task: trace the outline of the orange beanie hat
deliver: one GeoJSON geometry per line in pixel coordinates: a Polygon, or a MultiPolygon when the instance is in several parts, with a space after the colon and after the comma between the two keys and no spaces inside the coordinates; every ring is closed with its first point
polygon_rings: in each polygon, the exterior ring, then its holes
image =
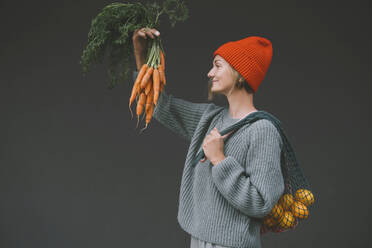
{"type": "Polygon", "coordinates": [[[273,51],[271,42],[267,39],[262,37],[256,36],[251,36],[241,40],[228,42],[219,47],[214,53],[213,56],[219,55],[225,59],[231,66],[243,76],[245,80],[256,93],[259,85],[263,80],[271,62],[273,51]]]}

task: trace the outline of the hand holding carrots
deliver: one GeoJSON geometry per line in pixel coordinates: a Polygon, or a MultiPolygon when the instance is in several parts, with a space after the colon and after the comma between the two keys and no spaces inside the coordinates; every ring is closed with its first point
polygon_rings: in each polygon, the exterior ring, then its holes
{"type": "Polygon", "coordinates": [[[164,52],[158,32],[156,29],[149,29],[143,28],[135,31],[133,35],[133,43],[135,52],[137,67],[139,71],[138,75],[134,83],[129,101],[129,108],[132,114],[131,105],[137,98],[137,127],[139,122],[139,118],[145,107],[146,121],[146,126],[141,131],[147,128],[152,116],[154,105],[156,106],[160,93],[166,83],[165,72],[165,59],[164,52]],[[150,48],[147,52],[146,59],[144,54],[147,43],[143,40],[148,38],[147,37],[153,38],[149,40],[150,48]]]}
{"type": "Polygon", "coordinates": [[[147,45],[148,43],[148,36],[152,39],[159,36],[160,32],[159,31],[155,29],[145,28],[140,28],[142,29],[138,29],[133,32],[132,40],[133,42],[134,52],[136,59],[137,64],[137,68],[139,71],[141,67],[145,62],[147,45]]]}

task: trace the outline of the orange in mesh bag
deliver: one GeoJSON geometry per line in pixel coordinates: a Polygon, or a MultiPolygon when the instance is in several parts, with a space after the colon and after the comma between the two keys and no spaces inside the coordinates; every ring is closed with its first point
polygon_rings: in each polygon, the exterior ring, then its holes
{"type": "Polygon", "coordinates": [[[272,121],[275,125],[280,133],[283,141],[282,160],[281,167],[285,185],[285,189],[283,194],[269,214],[262,219],[261,234],[264,234],[271,231],[277,233],[293,229],[303,220],[309,218],[310,207],[315,201],[314,197],[307,179],[304,174],[297,160],[293,149],[284,132],[278,120],[273,118],[272,121]]]}

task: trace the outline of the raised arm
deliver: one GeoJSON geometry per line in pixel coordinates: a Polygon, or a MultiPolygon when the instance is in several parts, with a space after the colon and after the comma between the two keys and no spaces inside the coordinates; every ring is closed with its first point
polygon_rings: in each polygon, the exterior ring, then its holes
{"type": "Polygon", "coordinates": [[[170,129],[175,133],[179,134],[187,140],[190,141],[197,126],[204,112],[209,109],[213,108],[213,104],[209,103],[194,103],[174,97],[175,96],[168,94],[164,88],[159,97],[158,103],[154,110],[153,117],[165,126],[170,129]]]}
{"type": "Polygon", "coordinates": [[[273,124],[266,120],[261,120],[252,124],[250,132],[251,137],[246,160],[246,164],[242,166],[234,157],[228,156],[223,160],[212,167],[212,177],[215,184],[219,191],[227,200],[230,204],[245,214],[252,217],[261,218],[268,214],[280,198],[284,191],[284,181],[281,169],[281,153],[282,141],[280,135],[273,124]]]}
{"type": "MultiPolygon", "coordinates": [[[[179,135],[190,141],[198,123],[202,115],[210,107],[212,108],[217,105],[210,103],[194,103],[177,98],[172,95],[166,93],[164,87],[159,96],[158,102],[153,113],[153,117],[161,123],[179,135]]],[[[137,71],[134,71],[133,76],[133,82],[136,79],[138,72],[144,63],[145,63],[147,39],[154,38],[158,31],[155,29],[147,29],[147,31],[141,31],[144,29],[138,29],[133,34],[132,40],[133,38],[134,53],[136,60],[137,71]]]]}

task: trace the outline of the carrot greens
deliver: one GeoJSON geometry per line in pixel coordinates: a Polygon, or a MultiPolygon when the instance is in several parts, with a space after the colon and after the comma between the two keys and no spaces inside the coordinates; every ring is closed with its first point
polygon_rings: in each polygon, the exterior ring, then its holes
{"type": "MultiPolygon", "coordinates": [[[[156,2],[143,4],[138,1],[134,2],[118,2],[112,3],[104,7],[100,13],[91,21],[91,26],[88,35],[88,42],[82,54],[80,62],[84,75],[88,73],[93,63],[103,63],[106,53],[108,57],[108,73],[110,80],[108,88],[112,89],[119,83],[131,79],[130,74],[134,67],[132,61],[134,61],[132,35],[135,30],[144,27],[159,29],[160,20],[160,16],[164,14],[168,16],[172,28],[178,21],[185,21],[188,17],[188,10],[184,2],[180,0],[165,0],[160,4],[156,2]]],[[[160,49],[164,51],[159,37],[156,42],[149,42],[148,54],[147,58],[152,67],[160,64],[159,53],[160,49]]]]}

